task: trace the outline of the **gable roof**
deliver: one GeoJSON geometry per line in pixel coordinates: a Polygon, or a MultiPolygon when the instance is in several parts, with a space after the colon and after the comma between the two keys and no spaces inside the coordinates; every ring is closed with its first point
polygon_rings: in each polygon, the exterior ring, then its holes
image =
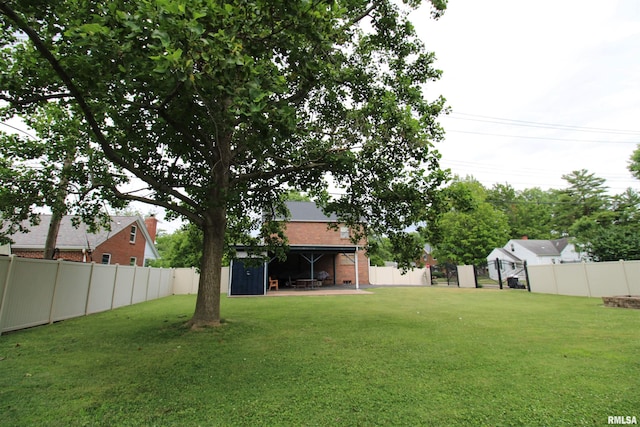
{"type": "Polygon", "coordinates": [[[290,212],[290,216],[289,221],[296,222],[334,222],[337,220],[336,215],[326,216],[318,206],[314,202],[294,201],[287,201],[286,205],[290,212]]]}
{"type": "Polygon", "coordinates": [[[532,239],[514,240],[510,241],[509,244],[517,244],[539,256],[560,256],[563,249],[565,249],[569,242],[567,238],[560,238],[562,239],[548,240],[530,240],[532,239]]]}
{"type": "MultiPolygon", "coordinates": [[[[111,230],[102,229],[95,233],[90,233],[87,226],[81,222],[77,228],[73,226],[72,220],[75,216],[67,215],[62,218],[56,244],[56,247],[62,250],[79,250],[88,248],[93,249],[103,243],[116,234],[132,225],[136,225],[144,237],[146,242],[152,249],[154,256],[160,257],[149,235],[144,222],[140,216],[111,216],[111,230]]],[[[44,248],[49,227],[51,221],[52,215],[40,215],[40,224],[33,226],[26,222],[23,225],[30,230],[27,234],[19,232],[9,237],[14,241],[11,246],[15,249],[40,249],[44,248]]]]}
{"type": "Polygon", "coordinates": [[[514,255],[509,251],[503,248],[497,248],[493,250],[498,252],[507,259],[511,261],[518,262],[522,262],[522,260],[518,257],[514,255]]]}

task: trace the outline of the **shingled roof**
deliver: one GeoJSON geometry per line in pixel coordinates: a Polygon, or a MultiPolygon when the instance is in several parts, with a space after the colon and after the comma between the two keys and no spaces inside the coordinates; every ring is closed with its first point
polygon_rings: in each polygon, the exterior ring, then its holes
{"type": "Polygon", "coordinates": [[[294,201],[287,201],[286,204],[290,212],[290,217],[289,221],[298,222],[334,222],[337,220],[336,215],[326,216],[318,206],[314,202],[294,201]]]}
{"type": "MultiPolygon", "coordinates": [[[[56,244],[56,247],[62,250],[80,250],[88,247],[92,249],[105,242],[110,237],[135,224],[148,242],[155,252],[157,252],[148,234],[143,220],[137,216],[111,216],[111,230],[101,230],[96,233],[90,233],[87,226],[81,223],[77,228],[73,226],[72,221],[73,216],[67,215],[62,218],[56,244]]],[[[40,224],[33,226],[26,224],[24,225],[31,231],[27,233],[17,233],[9,237],[14,241],[11,246],[15,249],[40,249],[44,248],[49,227],[52,215],[40,215],[40,224]]]]}
{"type": "Polygon", "coordinates": [[[517,240],[517,243],[521,246],[539,256],[560,256],[562,251],[567,245],[569,241],[566,237],[561,239],[549,240],[533,240],[531,239],[517,240]]]}

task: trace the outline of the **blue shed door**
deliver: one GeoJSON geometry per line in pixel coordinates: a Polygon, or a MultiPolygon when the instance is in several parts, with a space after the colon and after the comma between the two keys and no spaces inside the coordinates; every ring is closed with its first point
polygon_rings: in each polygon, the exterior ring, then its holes
{"type": "Polygon", "coordinates": [[[264,265],[253,267],[246,267],[242,261],[243,260],[233,260],[230,295],[264,295],[265,292],[264,288],[265,286],[264,265]]]}

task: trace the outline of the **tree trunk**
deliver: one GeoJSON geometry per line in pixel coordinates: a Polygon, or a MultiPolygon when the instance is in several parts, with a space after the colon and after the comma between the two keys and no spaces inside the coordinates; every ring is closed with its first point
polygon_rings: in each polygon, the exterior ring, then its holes
{"type": "Polygon", "coordinates": [[[194,329],[210,326],[220,326],[220,306],[221,272],[224,247],[224,239],[226,228],[226,210],[224,206],[213,208],[211,218],[203,227],[204,240],[199,283],[195,312],[193,316],[187,325],[194,329]]]}
{"type": "Polygon", "coordinates": [[[62,218],[66,212],[66,208],[65,201],[68,194],[69,178],[69,171],[72,167],[73,161],[73,153],[68,153],[64,161],[61,173],[59,187],[58,191],[56,195],[55,204],[52,208],[52,215],[45,244],[43,256],[44,259],[53,259],[57,242],[57,238],[62,218]]]}
{"type": "Polygon", "coordinates": [[[57,238],[61,222],[63,216],[62,213],[56,210],[53,213],[49,227],[44,250],[43,259],[53,259],[55,252],[55,247],[57,242],[57,238]]]}

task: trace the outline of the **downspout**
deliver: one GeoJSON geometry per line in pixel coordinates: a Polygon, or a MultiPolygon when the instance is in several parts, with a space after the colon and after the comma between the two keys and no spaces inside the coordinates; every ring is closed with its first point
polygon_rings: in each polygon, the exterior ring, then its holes
{"type": "Polygon", "coordinates": [[[356,244],[355,250],[356,248],[355,255],[355,264],[354,262],[355,268],[355,281],[356,289],[359,289],[359,280],[358,261],[358,247],[356,244]]]}

